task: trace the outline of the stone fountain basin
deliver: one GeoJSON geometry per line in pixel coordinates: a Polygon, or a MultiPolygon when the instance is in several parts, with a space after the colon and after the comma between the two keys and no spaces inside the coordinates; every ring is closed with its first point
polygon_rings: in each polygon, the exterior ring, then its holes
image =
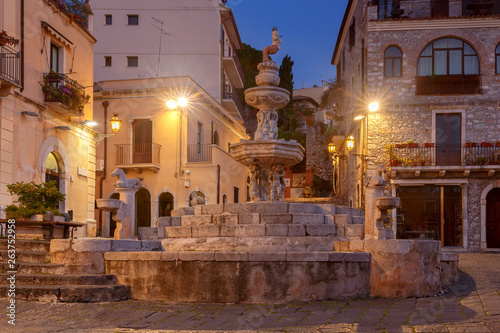
{"type": "Polygon", "coordinates": [[[276,164],[282,164],[286,166],[294,165],[303,160],[305,149],[300,144],[293,140],[292,141],[278,140],[242,140],[238,143],[231,145],[231,154],[235,160],[247,166],[255,164],[270,167],[276,164]]]}
{"type": "Polygon", "coordinates": [[[116,211],[120,208],[121,200],[117,199],[96,199],[97,207],[99,209],[103,211],[116,211]]]}
{"type": "Polygon", "coordinates": [[[244,90],[245,98],[246,103],[260,110],[275,110],[280,109],[287,105],[290,100],[290,95],[289,91],[283,88],[271,86],[263,86],[259,87],[255,87],[244,90]]]}
{"type": "Polygon", "coordinates": [[[398,197],[379,197],[375,199],[375,201],[376,207],[382,210],[390,210],[399,207],[400,203],[400,198],[398,197]]]}

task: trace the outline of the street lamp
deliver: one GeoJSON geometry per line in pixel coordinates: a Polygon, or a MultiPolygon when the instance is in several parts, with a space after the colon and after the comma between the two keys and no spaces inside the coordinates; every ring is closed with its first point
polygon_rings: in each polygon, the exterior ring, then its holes
{"type": "Polygon", "coordinates": [[[118,116],[119,115],[115,113],[113,117],[112,117],[110,121],[111,123],[111,128],[114,133],[114,134],[118,133],[121,127],[121,121],[118,116]]]}
{"type": "Polygon", "coordinates": [[[378,111],[379,107],[379,104],[377,102],[373,102],[369,104],[369,111],[372,112],[378,111]]]}
{"type": "Polygon", "coordinates": [[[350,154],[354,148],[355,141],[353,136],[352,135],[348,137],[346,141],[347,148],[350,154]]]}
{"type": "Polygon", "coordinates": [[[166,102],[168,108],[172,110],[177,108],[177,106],[184,107],[186,107],[188,104],[188,99],[184,97],[181,97],[176,100],[172,99],[171,99],[166,102]]]}
{"type": "Polygon", "coordinates": [[[328,150],[329,152],[332,156],[336,154],[336,148],[334,144],[335,143],[330,142],[328,145],[328,150]]]}

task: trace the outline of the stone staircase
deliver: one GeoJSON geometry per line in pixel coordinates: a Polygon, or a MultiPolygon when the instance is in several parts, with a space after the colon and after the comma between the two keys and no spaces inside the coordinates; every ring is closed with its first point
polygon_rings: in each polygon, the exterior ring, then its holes
{"type": "MultiPolygon", "coordinates": [[[[15,291],[17,300],[44,301],[69,302],[99,302],[125,300],[130,297],[129,286],[117,285],[115,275],[93,274],[71,274],[72,268],[65,264],[50,263],[50,241],[22,240],[16,240],[16,273],[16,287],[15,291]]],[[[0,298],[7,298],[9,290],[8,279],[10,269],[8,263],[8,244],[6,239],[0,239],[0,298]]]]}
{"type": "Polygon", "coordinates": [[[336,242],[364,238],[364,211],[355,208],[334,206],[330,204],[314,204],[296,203],[266,202],[261,203],[205,205],[186,207],[172,211],[172,217],[163,217],[158,220],[156,227],[140,228],[139,237],[143,240],[162,240],[163,251],[236,251],[265,252],[288,251],[334,251],[336,242]]]}

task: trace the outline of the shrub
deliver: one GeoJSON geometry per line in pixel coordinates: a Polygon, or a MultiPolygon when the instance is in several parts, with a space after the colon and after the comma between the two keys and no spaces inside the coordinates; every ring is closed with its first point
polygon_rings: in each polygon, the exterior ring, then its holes
{"type": "Polygon", "coordinates": [[[52,211],[56,215],[61,215],[57,207],[58,207],[59,202],[64,202],[65,198],[65,194],[61,193],[57,188],[55,182],[37,184],[34,182],[24,183],[26,182],[19,182],[12,184],[6,186],[11,194],[17,196],[17,200],[13,202],[20,205],[10,205],[6,208],[6,212],[9,218],[14,218],[29,217],[38,214],[43,214],[48,211],[52,211]]]}

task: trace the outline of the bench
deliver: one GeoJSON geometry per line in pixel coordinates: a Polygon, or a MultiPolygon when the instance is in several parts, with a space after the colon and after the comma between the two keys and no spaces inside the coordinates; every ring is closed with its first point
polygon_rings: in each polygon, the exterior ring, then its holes
{"type": "MultiPolygon", "coordinates": [[[[23,228],[32,229],[41,227],[43,231],[47,231],[49,233],[43,232],[43,238],[49,240],[54,239],[54,229],[58,226],[63,227],[63,238],[68,238],[75,239],[74,234],[78,227],[81,227],[87,224],[81,222],[77,222],[69,221],[71,222],[49,221],[42,221],[20,220],[15,220],[16,229],[19,227],[23,228]]],[[[0,223],[6,223],[10,220],[6,219],[0,219],[0,223]]],[[[16,230],[17,235],[19,230],[16,230]]]]}

